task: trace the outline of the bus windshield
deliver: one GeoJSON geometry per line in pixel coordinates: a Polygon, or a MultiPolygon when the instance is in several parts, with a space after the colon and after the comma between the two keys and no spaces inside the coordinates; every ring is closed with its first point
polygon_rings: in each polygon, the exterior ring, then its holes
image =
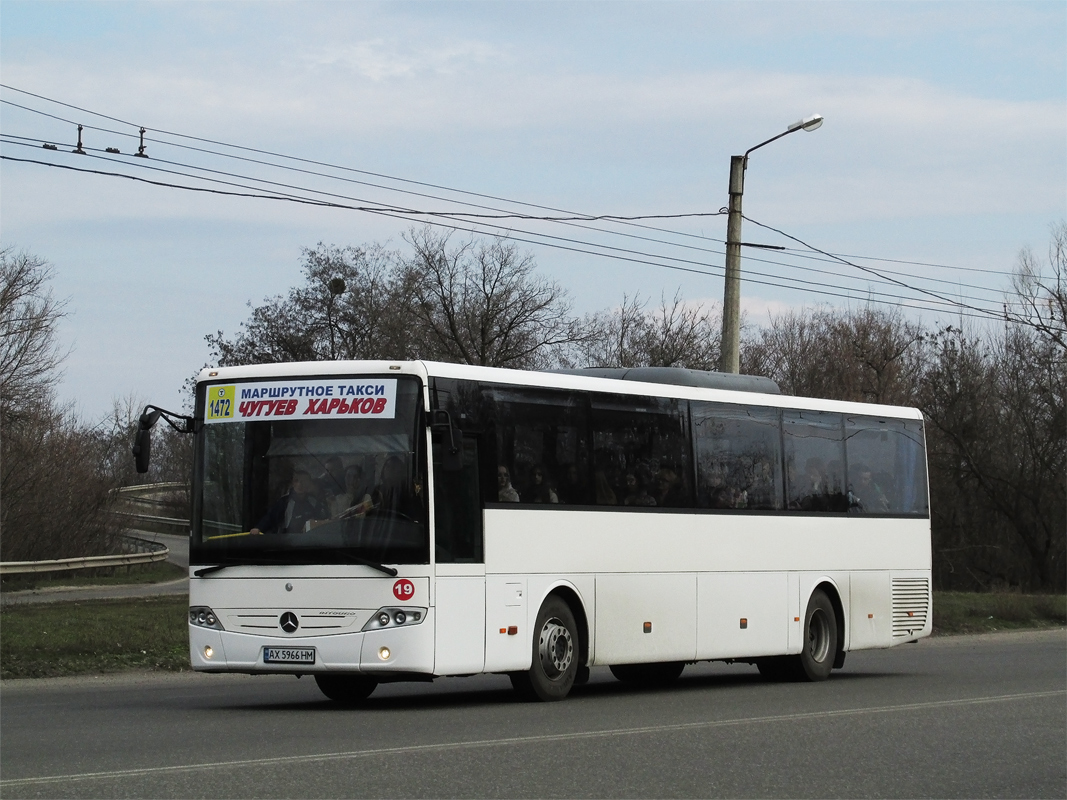
{"type": "Polygon", "coordinates": [[[205,422],[200,434],[198,467],[200,491],[194,514],[190,561],[197,564],[264,564],[429,563],[423,436],[419,436],[421,385],[414,378],[358,378],[202,385],[205,422]]]}

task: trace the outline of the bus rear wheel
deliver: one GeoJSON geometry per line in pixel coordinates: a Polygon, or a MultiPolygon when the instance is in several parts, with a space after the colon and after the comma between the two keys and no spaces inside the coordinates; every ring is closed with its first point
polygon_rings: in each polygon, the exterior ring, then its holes
{"type": "Polygon", "coordinates": [[[838,644],[838,632],[836,616],[832,603],[823,590],[816,590],[810,598],[805,615],[803,648],[796,664],[796,677],[801,680],[812,681],[826,680],[830,675],[837,654],[838,644]]]}
{"type": "Polygon", "coordinates": [[[532,643],[532,663],[529,671],[510,674],[513,687],[520,696],[527,700],[554,701],[564,699],[573,687],[578,670],[579,646],[576,623],[569,607],[562,599],[553,595],[546,599],[537,616],[532,643]]]}
{"type": "Polygon", "coordinates": [[[356,705],[367,699],[379,683],[372,679],[357,675],[315,674],[315,682],[322,693],[331,700],[344,705],[356,705]]]}
{"type": "Polygon", "coordinates": [[[615,678],[621,681],[652,686],[660,686],[672,683],[679,678],[685,666],[684,662],[661,662],[659,663],[650,663],[615,665],[611,666],[610,669],[615,678]]]}
{"type": "Polygon", "coordinates": [[[836,615],[832,603],[823,590],[816,590],[811,596],[804,617],[804,641],[800,655],[763,657],[755,660],[762,678],[772,681],[822,681],[828,678],[838,655],[838,633],[836,615]]]}

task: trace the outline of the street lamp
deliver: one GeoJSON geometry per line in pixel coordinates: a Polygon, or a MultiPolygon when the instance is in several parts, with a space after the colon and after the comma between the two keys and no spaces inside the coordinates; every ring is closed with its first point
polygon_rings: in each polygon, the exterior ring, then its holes
{"type": "Polygon", "coordinates": [[[747,150],[743,156],[732,156],[729,183],[729,197],[723,317],[719,371],[737,374],[739,369],[741,237],[744,175],[750,153],[774,141],[799,130],[812,131],[822,126],[823,118],[820,114],[813,114],[789,125],[785,131],[747,150]]]}

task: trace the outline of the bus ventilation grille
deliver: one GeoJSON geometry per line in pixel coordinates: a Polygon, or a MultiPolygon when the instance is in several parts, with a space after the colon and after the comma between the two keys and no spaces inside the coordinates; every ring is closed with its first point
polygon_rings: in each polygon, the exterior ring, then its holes
{"type": "Polygon", "coordinates": [[[926,578],[892,578],[893,638],[909,637],[925,629],[929,613],[930,601],[929,586],[926,578]]]}

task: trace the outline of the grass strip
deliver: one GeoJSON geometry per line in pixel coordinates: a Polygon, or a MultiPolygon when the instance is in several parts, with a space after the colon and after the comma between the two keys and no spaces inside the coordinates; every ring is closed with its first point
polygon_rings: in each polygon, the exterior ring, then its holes
{"type": "Polygon", "coordinates": [[[183,596],[126,600],[103,600],[8,606],[0,610],[0,678],[35,678],[134,670],[189,670],[188,639],[188,598],[183,596]]]}
{"type": "Polygon", "coordinates": [[[1002,593],[934,592],[934,635],[993,632],[998,631],[1058,627],[1067,624],[1067,595],[1035,595],[1002,593]]]}
{"type": "MultiPolygon", "coordinates": [[[[185,596],[137,599],[64,602],[35,605],[11,605],[0,610],[0,678],[31,678],[103,673],[133,669],[174,671],[189,670],[187,614],[188,601],[185,596]]],[[[1067,597],[1059,595],[983,594],[954,592],[934,592],[934,634],[954,634],[1057,627],[1067,624],[1067,597]]]]}

